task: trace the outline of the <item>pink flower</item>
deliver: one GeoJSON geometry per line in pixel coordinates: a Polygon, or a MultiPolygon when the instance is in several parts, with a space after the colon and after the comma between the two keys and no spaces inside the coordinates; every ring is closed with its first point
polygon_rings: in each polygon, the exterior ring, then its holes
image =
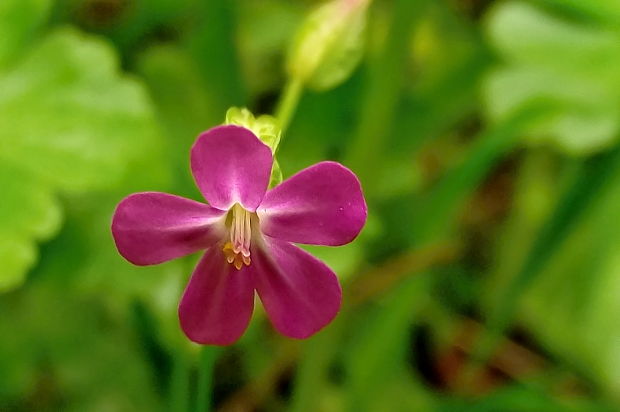
{"type": "Polygon", "coordinates": [[[321,162],[301,171],[271,190],[267,190],[273,161],[272,151],[247,129],[235,126],[219,126],[200,134],[191,151],[191,169],[198,186],[208,204],[160,192],[149,192],[132,194],[120,202],[113,217],[112,232],[120,254],[135,265],[153,265],[201,250],[206,252],[195,269],[179,305],[179,316],[182,329],[191,340],[199,343],[222,345],[231,344],[243,334],[251,318],[256,290],[274,327],[282,334],[295,338],[306,338],[323,328],[335,317],[341,305],[341,289],[336,276],[325,264],[291,243],[337,246],[351,242],[358,234],[366,221],[367,209],[358,178],[349,170],[336,162],[321,162]]]}

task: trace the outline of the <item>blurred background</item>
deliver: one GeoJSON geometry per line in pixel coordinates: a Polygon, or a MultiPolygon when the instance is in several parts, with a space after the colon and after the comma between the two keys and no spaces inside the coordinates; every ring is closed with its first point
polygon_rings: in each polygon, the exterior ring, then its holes
{"type": "Polygon", "coordinates": [[[0,0],[0,411],[8,411],[518,411],[611,411],[620,409],[620,103],[620,0],[535,0],[336,0],[329,11],[313,0],[0,0]],[[343,310],[332,324],[306,342],[288,339],[276,334],[259,307],[244,338],[230,347],[198,347],[181,334],[175,309],[198,255],[151,267],[134,267],[117,255],[109,228],[114,206],[129,192],[159,190],[200,200],[189,171],[188,152],[198,133],[222,122],[229,106],[248,107],[254,114],[275,113],[290,121],[277,155],[284,177],[328,158],[345,164],[360,176],[369,206],[369,220],[358,240],[342,248],[307,248],[337,271],[344,289],[343,310]],[[312,72],[308,50],[326,50],[312,72]]]}

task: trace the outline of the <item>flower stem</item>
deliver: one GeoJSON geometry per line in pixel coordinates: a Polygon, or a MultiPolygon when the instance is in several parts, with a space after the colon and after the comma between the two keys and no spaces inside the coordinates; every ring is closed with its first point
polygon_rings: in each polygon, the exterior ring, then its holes
{"type": "Polygon", "coordinates": [[[491,126],[477,137],[465,160],[448,172],[419,206],[418,215],[416,219],[416,233],[418,245],[435,241],[445,236],[459,211],[468,198],[476,189],[491,169],[503,156],[514,148],[529,126],[552,112],[553,108],[548,102],[544,101],[527,104],[506,117],[503,121],[491,126]]]}
{"type": "MultiPolygon", "coordinates": [[[[352,141],[348,148],[344,163],[356,172],[367,192],[371,192],[378,186],[376,168],[380,163],[389,137],[389,128],[393,121],[406,77],[405,64],[409,51],[409,41],[421,13],[420,3],[424,2],[408,0],[396,0],[390,17],[389,30],[385,43],[381,51],[376,55],[369,58],[368,76],[367,83],[359,111],[359,117],[352,141]]],[[[369,28],[377,30],[376,25],[369,28]]]]}
{"type": "Polygon", "coordinates": [[[207,346],[202,348],[200,356],[199,371],[197,393],[195,412],[208,412],[211,410],[212,402],[212,391],[213,371],[216,359],[219,352],[217,347],[207,346]]]}
{"type": "Polygon", "coordinates": [[[190,384],[190,363],[185,353],[179,351],[175,354],[172,373],[170,384],[170,401],[169,410],[177,412],[185,412],[189,410],[190,384]]]}
{"type": "Polygon", "coordinates": [[[299,79],[295,78],[291,78],[287,83],[281,95],[277,105],[275,116],[279,122],[283,134],[289,125],[299,101],[303,92],[303,82],[299,79]]]}

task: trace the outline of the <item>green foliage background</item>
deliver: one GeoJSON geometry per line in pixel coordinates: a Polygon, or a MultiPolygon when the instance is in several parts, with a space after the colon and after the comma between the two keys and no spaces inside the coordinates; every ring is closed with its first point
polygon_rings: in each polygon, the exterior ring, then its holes
{"type": "Polygon", "coordinates": [[[357,241],[342,248],[308,248],[339,273],[345,293],[342,313],[328,328],[304,342],[276,335],[259,307],[244,338],[230,348],[199,347],[188,342],[179,330],[175,307],[198,256],[193,256],[153,267],[133,267],[116,253],[108,226],[117,201],[131,192],[160,190],[200,200],[187,166],[189,149],[198,133],[222,122],[229,106],[247,107],[256,114],[273,113],[284,90],[296,90],[290,70],[285,57],[299,28],[317,24],[302,22],[320,2],[309,0],[0,0],[0,411],[258,410],[263,411],[613,411],[620,406],[620,0],[375,0],[369,7],[364,32],[356,25],[355,36],[341,36],[327,69],[303,89],[277,153],[284,178],[319,160],[341,161],[360,176],[369,206],[369,222],[357,241]],[[340,50],[351,59],[339,61],[340,50]]]}

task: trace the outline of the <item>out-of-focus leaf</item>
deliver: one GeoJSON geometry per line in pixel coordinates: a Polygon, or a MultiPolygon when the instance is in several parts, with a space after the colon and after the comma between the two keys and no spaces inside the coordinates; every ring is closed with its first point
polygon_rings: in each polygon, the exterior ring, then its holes
{"type": "Polygon", "coordinates": [[[322,5],[308,16],[296,34],[287,58],[287,68],[290,76],[302,81],[310,87],[317,90],[326,90],[334,87],[348,78],[360,61],[364,50],[364,35],[366,23],[366,14],[367,0],[345,1],[336,0],[322,5]]]}
{"type": "Polygon", "coordinates": [[[26,294],[12,295],[8,299],[0,301],[0,329],[4,333],[0,343],[0,367],[3,371],[0,377],[0,409],[5,410],[19,409],[36,410],[51,408],[71,411],[90,410],[134,410],[144,408],[155,411],[157,397],[152,380],[152,367],[144,357],[144,353],[135,334],[128,326],[107,314],[98,301],[77,298],[69,285],[54,280],[29,285],[26,294]],[[53,390],[51,398],[45,396],[43,387],[53,390]],[[22,408],[16,408],[11,400],[21,400],[22,408]],[[41,382],[46,382],[42,388],[41,382]]]}
{"type": "Polygon", "coordinates": [[[504,155],[513,148],[523,129],[537,123],[554,108],[545,101],[538,101],[522,107],[508,116],[500,123],[481,133],[471,149],[469,154],[461,164],[451,169],[421,204],[416,219],[415,239],[419,243],[425,243],[445,236],[458,212],[466,200],[471,195],[494,164],[504,155]]]}
{"type": "MultiPolygon", "coordinates": [[[[617,343],[620,333],[617,322],[620,307],[615,296],[620,286],[617,281],[617,258],[618,226],[615,217],[620,200],[618,189],[620,182],[620,152],[617,148],[612,151],[591,159],[581,167],[574,181],[564,195],[550,205],[550,201],[518,202],[511,226],[520,225],[523,231],[512,228],[512,237],[506,240],[510,245],[520,241],[531,242],[529,253],[517,252],[517,261],[510,261],[511,256],[506,252],[502,257],[501,268],[512,272],[507,286],[493,289],[492,293],[498,296],[489,316],[489,329],[496,336],[506,330],[513,316],[520,312],[521,319],[549,350],[570,360],[571,365],[598,382],[605,390],[617,397],[620,393],[618,375],[620,355],[617,343]],[[546,220],[541,222],[540,207],[546,220]]],[[[478,345],[487,357],[495,336],[478,345]]],[[[499,272],[494,278],[498,280],[507,274],[499,272]]],[[[535,190],[540,193],[540,187],[535,190]]]]}
{"type": "Polygon", "coordinates": [[[237,10],[247,2],[240,3],[228,0],[194,1],[192,27],[184,33],[182,42],[198,65],[199,73],[215,97],[216,109],[219,116],[230,106],[246,104],[246,92],[245,84],[241,78],[241,72],[236,49],[236,32],[238,23],[235,18],[237,10]]]}
{"type": "Polygon", "coordinates": [[[620,327],[618,321],[620,317],[620,251],[618,247],[620,228],[615,218],[620,202],[620,193],[618,189],[620,174],[617,168],[613,171],[617,176],[608,176],[609,184],[605,185],[606,190],[599,192],[581,219],[573,219],[573,229],[555,249],[547,264],[533,283],[532,287],[526,295],[523,319],[543,343],[555,352],[569,359],[570,363],[599,382],[602,387],[616,398],[620,399],[620,327]]]}
{"type": "Polygon", "coordinates": [[[589,17],[606,24],[617,27],[620,26],[620,0],[599,0],[593,1],[571,0],[536,0],[540,3],[554,6],[562,9],[566,11],[570,11],[574,12],[581,17],[582,16],[589,17]]]}
{"type": "Polygon", "coordinates": [[[356,241],[341,247],[336,248],[330,247],[303,245],[302,247],[329,265],[332,270],[337,274],[341,281],[347,281],[353,274],[353,272],[357,267],[363,256],[363,250],[358,239],[356,241]]]}
{"type": "Polygon", "coordinates": [[[560,19],[531,5],[522,2],[512,1],[499,4],[490,14],[487,33],[490,41],[507,64],[492,72],[487,79],[485,93],[487,113],[492,120],[498,120],[508,112],[534,99],[544,98],[555,101],[563,110],[527,130],[530,143],[551,142],[565,151],[575,154],[587,154],[607,147],[615,141],[620,127],[620,94],[617,89],[620,84],[620,37],[616,32],[594,26],[586,26],[560,19]]]}
{"type": "Polygon", "coordinates": [[[51,0],[2,0],[0,3],[0,70],[4,68],[23,51],[24,47],[34,38],[37,31],[44,22],[50,7],[51,0]]]}
{"type": "Polygon", "coordinates": [[[546,150],[531,150],[525,155],[516,179],[515,196],[511,212],[505,224],[502,232],[497,239],[496,258],[494,267],[485,282],[487,286],[484,292],[487,311],[492,310],[503,298],[497,290],[503,290],[518,273],[524,261],[527,257],[542,225],[550,215],[553,206],[556,206],[562,185],[557,183],[559,178],[553,171],[553,158],[546,150]]]}
{"type": "Polygon", "coordinates": [[[611,412],[611,410],[603,404],[598,404],[590,400],[572,399],[558,399],[543,391],[534,387],[514,385],[499,390],[488,395],[480,399],[472,400],[460,398],[444,399],[438,404],[437,411],[442,412],[458,411],[463,412],[517,411],[551,411],[574,412],[588,411],[595,412],[611,412]]]}
{"type": "Polygon", "coordinates": [[[399,0],[393,3],[388,19],[381,21],[389,28],[387,33],[378,33],[384,28],[377,23],[370,25],[370,32],[376,36],[380,35],[384,38],[380,49],[373,55],[369,65],[368,82],[365,92],[361,97],[363,103],[360,108],[353,141],[347,147],[347,156],[344,162],[355,171],[368,193],[372,193],[380,183],[377,178],[377,174],[371,165],[376,165],[382,162],[381,158],[386,150],[389,134],[395,121],[396,112],[404,85],[405,73],[408,67],[406,63],[408,58],[409,41],[420,18],[420,8],[417,1],[399,0]]]}
{"type": "Polygon", "coordinates": [[[102,41],[82,34],[72,29],[63,29],[50,35],[32,50],[24,60],[0,77],[0,89],[4,91],[0,97],[0,159],[16,164],[55,186],[70,190],[81,190],[96,187],[109,187],[117,182],[126,169],[125,161],[132,158],[148,147],[147,141],[157,135],[150,106],[143,88],[136,82],[119,76],[116,58],[112,49],[102,41]]]}
{"type": "Polygon", "coordinates": [[[59,228],[61,217],[61,212],[56,200],[47,186],[27,174],[16,172],[7,166],[0,163],[0,181],[2,185],[2,199],[0,203],[0,260],[2,267],[0,274],[0,291],[9,289],[21,283],[26,271],[36,261],[36,241],[48,238],[59,228]]]}
{"type": "Polygon", "coordinates": [[[488,48],[481,41],[476,29],[465,16],[460,16],[451,8],[440,2],[428,1],[424,2],[418,1],[418,7],[426,6],[429,10],[428,15],[419,22],[412,44],[413,60],[415,67],[420,66],[413,77],[412,94],[398,106],[398,121],[394,123],[393,135],[396,140],[393,149],[396,154],[418,150],[427,141],[438,137],[450,130],[478,109],[479,84],[491,60],[488,48]]]}
{"type": "Polygon", "coordinates": [[[8,256],[0,274],[0,289],[16,286],[36,259],[35,241],[49,237],[58,229],[60,212],[53,195],[58,190],[74,192],[111,187],[117,183],[130,165],[140,157],[156,154],[159,144],[159,138],[149,103],[141,86],[132,80],[121,77],[113,50],[103,42],[70,29],[62,29],[48,36],[16,63],[0,74],[0,164],[0,185],[4,189],[0,217],[0,236],[3,240],[0,255],[8,256]]]}
{"type": "MultiPolygon", "coordinates": [[[[190,197],[200,196],[188,166],[188,157],[191,147],[199,133],[221,122],[222,113],[217,110],[216,98],[205,84],[198,67],[190,54],[179,48],[171,46],[157,46],[149,49],[138,58],[138,71],[143,77],[149,89],[157,113],[157,117],[165,132],[167,153],[172,165],[174,165],[174,194],[190,197]]],[[[135,187],[136,190],[146,190],[143,188],[135,187]]]]}
{"type": "Polygon", "coordinates": [[[244,80],[252,94],[257,95],[261,93],[280,89],[282,80],[282,52],[289,44],[290,40],[303,17],[304,3],[275,0],[261,0],[259,1],[244,1],[243,6],[238,9],[239,26],[236,41],[244,80]]]}
{"type": "Polygon", "coordinates": [[[374,394],[383,391],[383,385],[387,385],[391,381],[393,374],[400,371],[398,365],[402,365],[406,355],[405,351],[411,319],[426,303],[425,296],[427,292],[429,277],[424,274],[419,274],[406,280],[387,296],[383,305],[378,306],[364,323],[364,327],[359,330],[353,342],[352,347],[346,356],[347,384],[347,410],[364,411],[372,411],[374,394]]]}
{"type": "Polygon", "coordinates": [[[173,149],[183,155],[182,159],[186,161],[192,143],[199,132],[219,122],[223,114],[217,111],[216,97],[211,93],[200,74],[200,69],[190,54],[179,48],[171,46],[156,46],[147,50],[139,56],[137,68],[140,75],[144,77],[159,115],[158,119],[162,122],[170,138],[175,144],[173,149]]]}

